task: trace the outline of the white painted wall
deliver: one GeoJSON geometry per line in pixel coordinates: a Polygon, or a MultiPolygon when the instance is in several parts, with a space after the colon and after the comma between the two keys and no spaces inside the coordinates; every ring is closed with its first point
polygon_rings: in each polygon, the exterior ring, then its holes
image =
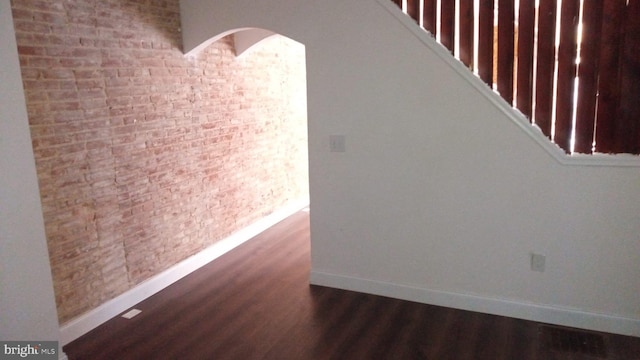
{"type": "Polygon", "coordinates": [[[0,340],[9,341],[58,341],[59,334],[53,289],[34,160],[32,149],[14,31],[9,1],[0,1],[0,340]]]}
{"type": "Polygon", "coordinates": [[[564,156],[516,115],[510,115],[494,93],[480,91],[481,83],[441,57],[444,51],[385,0],[322,1],[312,0],[181,0],[185,52],[217,35],[236,28],[257,27],[277,32],[306,44],[307,65],[312,243],[312,282],[510,316],[640,336],[640,169],[637,158],[617,157],[581,162],[564,156]],[[333,134],[346,135],[346,153],[329,153],[329,136],[333,134]],[[546,272],[530,271],[530,252],[546,254],[546,272]]]}

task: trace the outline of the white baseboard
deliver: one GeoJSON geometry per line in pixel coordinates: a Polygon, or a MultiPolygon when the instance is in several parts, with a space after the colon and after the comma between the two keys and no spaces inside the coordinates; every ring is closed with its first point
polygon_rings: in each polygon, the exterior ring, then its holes
{"type": "Polygon", "coordinates": [[[238,246],[310,204],[308,199],[300,199],[295,201],[222,240],[153,277],[145,281],[115,298],[84,314],[60,326],[60,340],[62,347],[110,319],[118,315],[194,271],[238,246]]]}
{"type": "Polygon", "coordinates": [[[515,318],[557,325],[638,337],[640,336],[640,320],[602,314],[586,312],[579,310],[548,305],[544,305],[464,294],[439,291],[345,276],[320,272],[312,271],[309,278],[311,284],[371,294],[434,305],[515,318]]]}

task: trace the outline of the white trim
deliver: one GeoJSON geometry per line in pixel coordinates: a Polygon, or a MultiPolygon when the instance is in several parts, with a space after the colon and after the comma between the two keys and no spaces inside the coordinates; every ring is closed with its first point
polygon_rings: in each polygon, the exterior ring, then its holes
{"type": "Polygon", "coordinates": [[[308,199],[299,199],[231,235],[196,254],[186,259],[157,275],[145,281],[115,298],[80,316],[60,326],[60,341],[63,346],[85,334],[108,320],[129,309],[133,306],[151,296],[189,274],[252,238],[310,204],[308,199]]]}
{"type": "Polygon", "coordinates": [[[420,288],[321,272],[312,271],[309,276],[311,284],[383,296],[433,305],[478,312],[552,324],[605,332],[631,336],[640,336],[640,319],[634,319],[611,315],[588,312],[577,309],[546,305],[466,294],[441,291],[420,288]]]}
{"type": "Polygon", "coordinates": [[[498,108],[558,162],[564,165],[597,166],[626,167],[640,167],[640,156],[627,154],[620,154],[568,155],[562,149],[552,142],[535,126],[530,123],[525,116],[511,106],[496,92],[489,89],[483,81],[472,73],[464,64],[453,57],[449,50],[439,43],[426,31],[419,26],[415,21],[405,14],[393,2],[386,0],[377,0],[378,4],[392,15],[420,41],[431,50],[442,60],[455,71],[489,101],[498,108]]]}

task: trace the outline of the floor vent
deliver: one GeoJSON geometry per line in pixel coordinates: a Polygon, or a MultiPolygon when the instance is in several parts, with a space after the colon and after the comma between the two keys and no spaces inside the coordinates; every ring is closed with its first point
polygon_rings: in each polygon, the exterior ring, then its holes
{"type": "Polygon", "coordinates": [[[543,343],[551,350],[565,353],[578,354],[603,359],[607,358],[607,351],[604,337],[599,334],[580,330],[563,328],[551,326],[542,326],[543,343]]]}

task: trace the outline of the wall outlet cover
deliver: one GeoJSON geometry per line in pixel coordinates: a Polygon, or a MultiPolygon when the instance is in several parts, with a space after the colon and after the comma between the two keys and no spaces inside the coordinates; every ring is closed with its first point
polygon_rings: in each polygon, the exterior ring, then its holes
{"type": "Polygon", "coordinates": [[[137,309],[133,309],[122,315],[122,317],[126,319],[130,319],[136,316],[142,312],[141,310],[137,309]]]}

